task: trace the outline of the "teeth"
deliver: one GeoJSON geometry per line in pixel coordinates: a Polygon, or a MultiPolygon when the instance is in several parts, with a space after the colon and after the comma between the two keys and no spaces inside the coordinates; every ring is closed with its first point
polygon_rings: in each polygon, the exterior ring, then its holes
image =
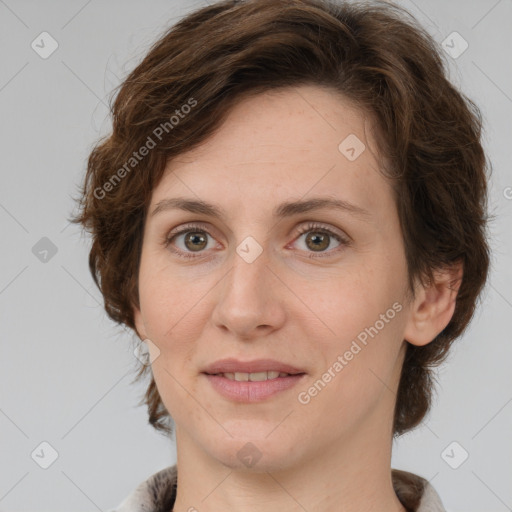
{"type": "Polygon", "coordinates": [[[242,381],[250,381],[254,382],[259,381],[263,381],[280,377],[285,377],[290,375],[284,372],[272,371],[264,372],[245,373],[241,372],[229,373],[222,373],[217,375],[223,376],[231,380],[242,381]]]}

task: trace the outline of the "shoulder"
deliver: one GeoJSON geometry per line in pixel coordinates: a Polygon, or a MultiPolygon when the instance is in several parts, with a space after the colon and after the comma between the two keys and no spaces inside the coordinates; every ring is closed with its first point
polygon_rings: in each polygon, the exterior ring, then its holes
{"type": "Polygon", "coordinates": [[[429,481],[422,477],[413,473],[401,470],[392,469],[392,480],[394,489],[399,499],[407,510],[413,512],[446,512],[441,500],[437,492],[429,481]]]}
{"type": "Polygon", "coordinates": [[[177,477],[177,466],[175,465],[163,469],[152,475],[146,480],[141,483],[122,501],[118,507],[107,512],[166,512],[172,509],[176,497],[177,477]]]}

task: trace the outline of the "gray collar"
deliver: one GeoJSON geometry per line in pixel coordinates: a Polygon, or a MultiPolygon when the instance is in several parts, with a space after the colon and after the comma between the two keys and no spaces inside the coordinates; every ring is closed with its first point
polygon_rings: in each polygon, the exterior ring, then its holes
{"type": "MultiPolygon", "coordinates": [[[[177,466],[173,465],[157,472],[144,481],[124,499],[118,507],[108,512],[170,512],[176,499],[177,477],[177,466]]],[[[409,512],[446,512],[438,494],[430,483],[422,477],[409,472],[392,469],[392,475],[393,487],[400,501],[409,512]]]]}

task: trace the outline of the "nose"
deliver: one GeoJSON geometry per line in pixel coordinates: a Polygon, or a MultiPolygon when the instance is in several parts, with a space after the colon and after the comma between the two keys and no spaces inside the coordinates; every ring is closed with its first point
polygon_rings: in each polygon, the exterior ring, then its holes
{"type": "Polygon", "coordinates": [[[286,288],[270,265],[265,249],[255,260],[250,263],[242,258],[238,253],[234,253],[233,265],[217,288],[217,300],[212,315],[212,320],[217,327],[231,333],[234,338],[248,340],[267,335],[283,326],[285,319],[285,310],[284,303],[286,288]]]}

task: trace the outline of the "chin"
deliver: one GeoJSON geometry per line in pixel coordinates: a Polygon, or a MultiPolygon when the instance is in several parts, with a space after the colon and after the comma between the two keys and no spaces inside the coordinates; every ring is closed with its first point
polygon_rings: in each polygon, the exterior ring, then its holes
{"type": "Polygon", "coordinates": [[[267,438],[268,432],[262,435],[249,436],[246,429],[243,436],[225,439],[224,442],[220,441],[209,447],[209,451],[211,456],[227,467],[233,470],[255,473],[272,472],[284,470],[298,462],[296,459],[298,455],[294,447],[299,443],[293,443],[289,437],[285,439],[281,439],[277,436],[273,439],[267,438]]]}

